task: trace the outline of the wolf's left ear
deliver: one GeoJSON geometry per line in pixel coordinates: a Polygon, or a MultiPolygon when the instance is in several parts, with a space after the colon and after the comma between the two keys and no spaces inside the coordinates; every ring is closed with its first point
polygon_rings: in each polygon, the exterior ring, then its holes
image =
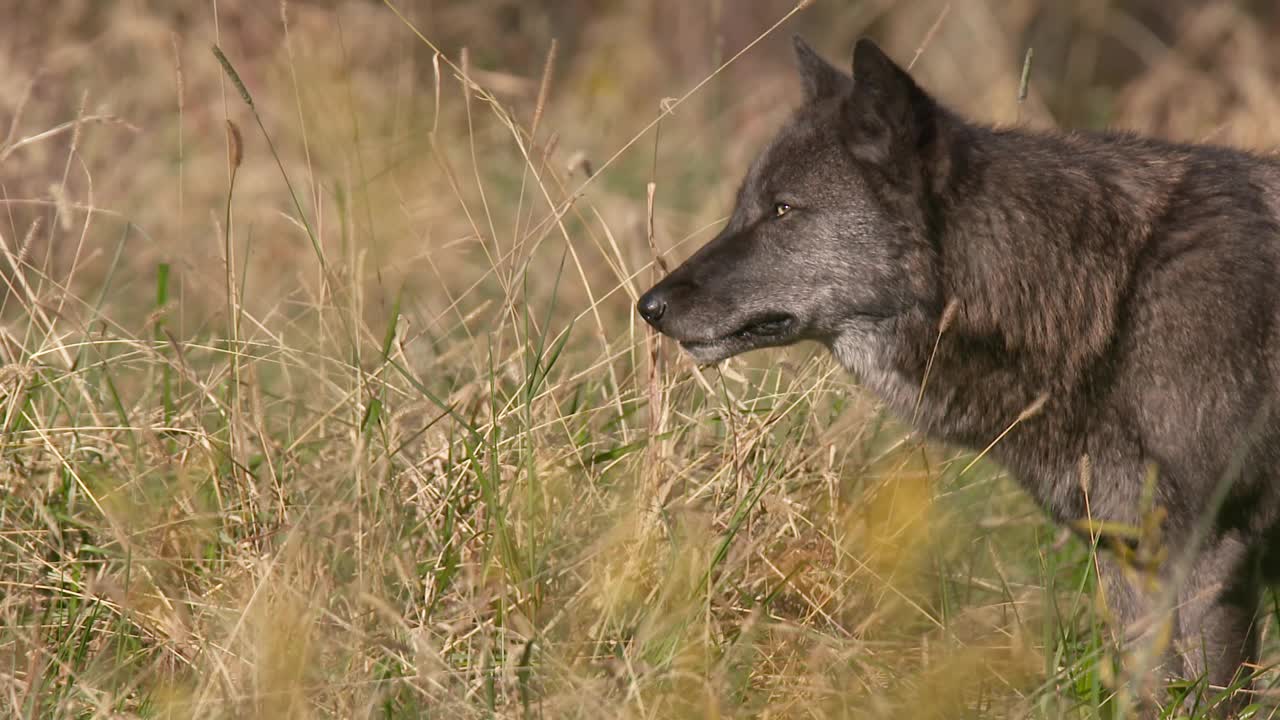
{"type": "Polygon", "coordinates": [[[823,58],[797,34],[792,38],[806,101],[813,102],[828,98],[835,97],[847,92],[852,86],[852,79],[823,58]]]}
{"type": "Polygon", "coordinates": [[[853,56],[854,90],[848,110],[855,129],[855,151],[872,161],[883,161],[897,151],[914,149],[928,137],[934,109],[933,101],[915,82],[907,71],[900,67],[871,40],[863,37],[855,46],[853,56]]]}

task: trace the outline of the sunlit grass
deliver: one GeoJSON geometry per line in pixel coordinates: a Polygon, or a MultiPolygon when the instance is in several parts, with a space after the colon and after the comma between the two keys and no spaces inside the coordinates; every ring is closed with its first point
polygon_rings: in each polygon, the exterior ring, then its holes
{"type": "MultiPolygon", "coordinates": [[[[1060,535],[995,467],[913,436],[814,347],[777,351],[702,370],[637,325],[630,305],[655,274],[655,252],[673,262],[709,237],[766,122],[758,119],[738,149],[723,147],[721,109],[702,100],[722,75],[658,93],[647,107],[611,108],[589,71],[560,59],[511,76],[434,52],[427,14],[372,4],[339,12],[287,5],[260,16],[228,4],[171,38],[162,13],[122,7],[97,51],[144,75],[110,112],[32,91],[11,101],[15,129],[0,146],[4,299],[1,307],[0,712],[11,717],[1120,717],[1127,677],[1102,620],[1090,548],[1060,535]],[[265,52],[244,18],[274,27],[281,45],[265,52]],[[591,111],[626,124],[600,130],[591,111]]],[[[601,25],[619,28],[641,14],[633,7],[601,25]]],[[[623,48],[646,57],[639,35],[623,48]]]]}

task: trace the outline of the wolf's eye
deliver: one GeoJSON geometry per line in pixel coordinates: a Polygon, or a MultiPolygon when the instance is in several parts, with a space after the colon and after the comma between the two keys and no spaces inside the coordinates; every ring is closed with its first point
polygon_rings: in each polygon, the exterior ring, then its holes
{"type": "Polygon", "coordinates": [[[774,216],[779,218],[787,214],[792,210],[792,206],[784,202],[779,202],[774,205],[773,212],[774,216]]]}

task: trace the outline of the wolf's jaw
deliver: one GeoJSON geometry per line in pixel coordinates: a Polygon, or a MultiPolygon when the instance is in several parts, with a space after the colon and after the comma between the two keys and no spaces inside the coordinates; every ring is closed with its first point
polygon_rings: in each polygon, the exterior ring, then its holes
{"type": "Polygon", "coordinates": [[[729,333],[710,339],[700,340],[674,338],[696,363],[705,365],[712,364],[752,350],[790,345],[803,339],[801,322],[793,315],[784,313],[771,313],[758,316],[729,333]]]}
{"type": "Polygon", "coordinates": [[[680,342],[680,346],[691,358],[697,365],[711,365],[727,359],[744,351],[736,351],[723,347],[723,344],[715,341],[707,342],[680,342]]]}
{"type": "Polygon", "coordinates": [[[710,365],[753,350],[792,344],[795,339],[785,340],[780,339],[775,342],[761,344],[757,339],[734,335],[710,341],[678,341],[682,349],[699,365],[710,365]]]}

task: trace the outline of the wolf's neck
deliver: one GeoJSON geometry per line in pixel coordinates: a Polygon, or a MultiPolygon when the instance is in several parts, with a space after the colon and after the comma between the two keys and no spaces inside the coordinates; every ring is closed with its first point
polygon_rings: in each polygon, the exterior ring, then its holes
{"type": "Polygon", "coordinates": [[[931,211],[937,219],[939,308],[900,318],[892,347],[883,359],[905,386],[915,390],[911,412],[925,428],[955,442],[984,445],[1047,397],[1049,410],[1085,390],[1091,374],[1111,347],[1135,261],[1167,199],[1167,179],[1159,182],[1149,163],[1150,146],[1125,138],[1040,135],[966,127],[950,157],[950,174],[931,211]]]}

